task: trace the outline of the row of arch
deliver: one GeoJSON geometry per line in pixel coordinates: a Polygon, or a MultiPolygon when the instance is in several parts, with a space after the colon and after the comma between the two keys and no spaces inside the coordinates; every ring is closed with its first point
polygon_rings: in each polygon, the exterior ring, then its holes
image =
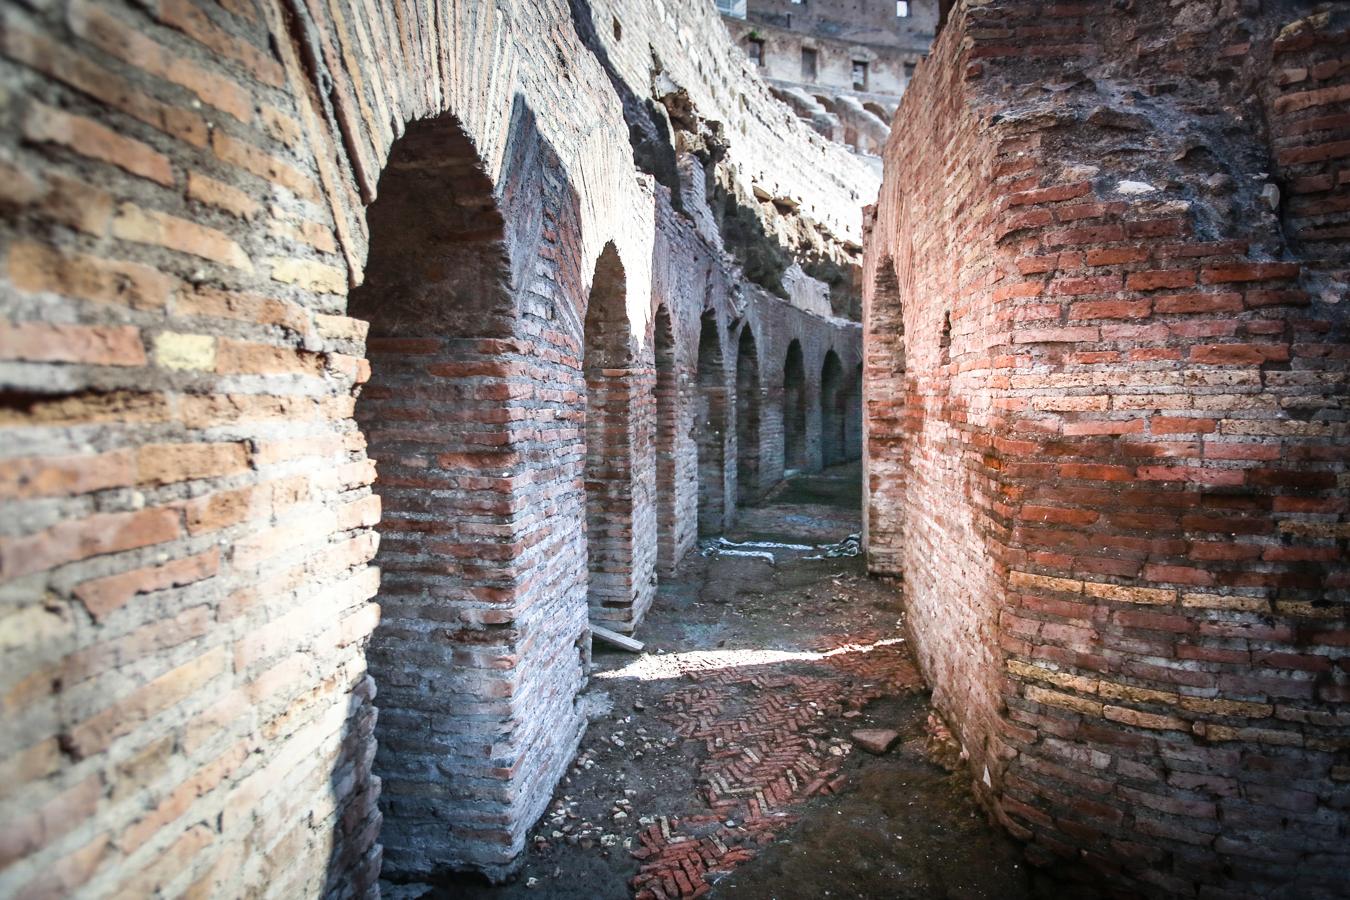
{"type": "MultiPolygon", "coordinates": [[[[697,536],[721,534],[735,515],[729,507],[755,504],[765,492],[765,405],[769,391],[764,390],[759,344],[751,323],[733,322],[735,356],[732,378],[728,381],[717,313],[709,308],[700,317],[690,421],[697,462],[697,536]],[[727,431],[734,419],[734,491],[728,491],[727,431]]],[[[604,598],[596,586],[604,583],[615,561],[605,548],[612,546],[614,516],[626,520],[632,513],[606,485],[625,473],[622,458],[628,448],[615,438],[630,434],[633,407],[620,401],[628,392],[615,390],[616,379],[629,377],[636,355],[614,340],[625,323],[621,265],[611,244],[598,263],[585,321],[587,520],[592,607],[604,598]]],[[[808,421],[817,422],[820,465],[829,466],[859,458],[861,450],[861,364],[849,378],[835,349],[826,349],[819,377],[819,416],[808,416],[809,388],[801,340],[792,338],[785,355],[781,389],[782,471],[785,475],[810,468],[808,421]]],[[[675,329],[668,305],[660,304],[653,315],[651,394],[655,413],[651,439],[654,451],[657,534],[661,570],[669,571],[679,562],[680,550],[676,496],[680,470],[678,458],[681,392],[675,329]]]]}
{"type": "Polygon", "coordinates": [[[646,275],[632,246],[607,242],[596,258],[589,282],[583,277],[576,206],[564,178],[538,178],[538,167],[554,165],[546,145],[507,166],[508,190],[497,192],[472,143],[451,115],[413,123],[393,147],[368,216],[371,236],[365,283],[350,296],[349,312],[370,322],[371,378],[356,401],[355,419],[378,466],[381,619],[367,657],[382,698],[375,771],[383,781],[385,859],[393,871],[415,871],[451,860],[491,870],[519,851],[522,829],[547,799],[547,785],[563,768],[585,720],[563,700],[579,691],[587,666],[587,623],[632,632],[654,600],[656,584],[705,536],[723,532],[735,519],[737,506],[757,502],[784,472],[833,464],[860,455],[860,373],[845,369],[857,359],[857,328],[821,320],[770,297],[737,308],[710,282],[651,289],[668,295],[645,310],[635,294],[646,275]],[[487,812],[478,786],[498,783],[527,793],[509,812],[487,812]],[[791,336],[780,363],[764,353],[791,336]],[[481,837],[499,826],[508,832],[502,839],[481,837]]]}

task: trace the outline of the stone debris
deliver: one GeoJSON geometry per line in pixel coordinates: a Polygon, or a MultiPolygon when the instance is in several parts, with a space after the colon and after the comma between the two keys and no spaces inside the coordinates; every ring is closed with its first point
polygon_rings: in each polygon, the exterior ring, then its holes
{"type": "Polygon", "coordinates": [[[837,543],[820,545],[816,549],[820,550],[820,554],[804,557],[808,560],[816,560],[834,558],[855,557],[861,553],[861,534],[851,534],[837,543]]]}
{"type": "Polygon", "coordinates": [[[854,533],[837,542],[811,545],[762,541],[737,542],[721,537],[702,542],[700,546],[700,554],[706,558],[735,557],[761,559],[772,565],[777,565],[776,552],[798,553],[817,552],[800,558],[807,560],[818,560],[859,556],[861,552],[861,534],[854,533]]]}
{"type": "Polygon", "coordinates": [[[851,732],[851,736],[858,745],[869,752],[878,755],[882,755],[889,751],[899,738],[899,734],[896,730],[880,729],[860,729],[851,732]]]}

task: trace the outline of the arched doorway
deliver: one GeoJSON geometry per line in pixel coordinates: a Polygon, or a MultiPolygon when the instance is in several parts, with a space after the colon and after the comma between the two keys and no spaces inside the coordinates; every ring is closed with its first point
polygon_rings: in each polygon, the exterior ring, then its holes
{"type": "Polygon", "coordinates": [[[754,334],[748,324],[742,329],[738,344],[736,368],[737,452],[737,498],[739,504],[747,504],[757,499],[760,492],[761,450],[759,362],[754,334]]]}
{"type": "Polygon", "coordinates": [[[663,305],[657,308],[653,326],[653,346],[655,377],[655,415],[654,444],[656,464],[657,547],[658,570],[664,573],[672,571],[678,563],[680,536],[676,502],[678,461],[678,384],[674,330],[668,308],[663,305]]]}
{"type": "Polygon", "coordinates": [[[694,436],[697,448],[699,497],[698,510],[698,533],[700,537],[722,533],[725,527],[726,505],[725,440],[727,405],[727,384],[716,314],[709,310],[702,316],[697,358],[697,394],[694,421],[694,436]]]}
{"type": "Polygon", "coordinates": [[[783,417],[784,427],[784,462],[786,470],[797,471],[804,469],[807,464],[807,393],[805,365],[800,342],[794,338],[789,345],[784,366],[783,417]]]}
{"type": "Polygon", "coordinates": [[[585,430],[585,481],[588,572],[588,603],[592,620],[608,623],[613,627],[630,628],[636,602],[634,562],[634,478],[631,406],[635,378],[633,345],[626,307],[625,273],[615,248],[610,243],[597,260],[584,322],[585,430]]]}
{"type": "MultiPolygon", "coordinates": [[[[484,665],[483,659],[508,658],[518,647],[510,618],[489,607],[509,607],[520,589],[514,564],[519,554],[518,525],[498,476],[515,466],[511,423],[501,417],[503,402],[513,387],[503,347],[516,331],[503,217],[475,147],[449,114],[412,123],[393,146],[379,182],[378,199],[366,210],[371,236],[364,283],[350,294],[349,314],[368,321],[370,377],[353,410],[367,454],[378,465],[374,490],[382,502],[378,549],[380,622],[372,634],[365,663],[379,690],[376,750],[367,731],[350,734],[332,771],[361,774],[367,767],[350,761],[373,750],[385,821],[381,835],[386,872],[421,871],[428,865],[491,864],[492,856],[456,835],[455,823],[479,821],[484,805],[464,792],[446,791],[447,779],[485,785],[484,793],[511,794],[513,777],[539,777],[536,764],[519,766],[519,774],[504,775],[502,760],[463,752],[462,744],[494,742],[513,713],[492,699],[510,695],[518,687],[515,673],[484,665]]],[[[500,759],[508,759],[514,748],[504,745],[500,759]]]]}
{"type": "Polygon", "coordinates": [[[839,356],[831,349],[826,354],[821,373],[821,449],[823,465],[827,467],[842,462],[845,454],[843,409],[842,405],[843,371],[839,356]]]}

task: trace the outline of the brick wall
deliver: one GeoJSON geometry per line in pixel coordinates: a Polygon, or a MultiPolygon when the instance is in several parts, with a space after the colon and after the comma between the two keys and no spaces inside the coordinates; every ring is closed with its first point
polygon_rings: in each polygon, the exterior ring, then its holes
{"type": "MultiPolygon", "coordinates": [[[[734,177],[795,199],[802,216],[764,208],[845,257],[858,238],[856,162],[791,120],[753,80],[704,4],[410,3],[167,0],[152,5],[74,0],[0,9],[0,383],[0,499],[0,667],[5,726],[0,742],[0,893],[9,896],[354,896],[372,893],[377,873],[420,874],[468,866],[496,875],[508,870],[582,733],[573,701],[587,674],[589,571],[617,565],[619,590],[598,604],[616,627],[634,628],[650,598],[657,556],[672,565],[694,542],[698,480],[692,428],[700,320],[712,315],[723,360],[734,360],[733,321],[754,327],[764,390],[779,391],[788,340],[800,340],[811,367],[832,347],[847,364],[858,359],[859,327],[809,313],[746,283],[711,236],[674,212],[666,189],[637,174],[619,90],[577,31],[580,12],[622,18],[624,38],[604,36],[634,90],[649,98],[653,47],[700,114],[725,124],[734,177]],[[584,328],[591,298],[607,290],[610,335],[623,334],[632,358],[595,371],[584,328]],[[621,509],[599,517],[587,542],[588,447],[623,448],[595,482],[621,509]],[[710,34],[699,62],[681,59],[683,32],[710,34]],[[669,325],[653,334],[654,309],[665,306],[669,325]]],[[[733,515],[737,473],[734,402],[728,408],[721,500],[733,515]]],[[[782,453],[766,416],[761,428],[761,481],[777,480],[782,453]]],[[[733,402],[735,370],[723,367],[720,379],[733,402]]]]}
{"type": "Polygon", "coordinates": [[[1341,709],[1346,689],[1347,524],[1345,247],[1330,170],[1343,155],[1344,92],[1338,92],[1348,31],[1343,11],[1295,22],[1300,5],[1137,2],[1132,4],[958,3],[900,110],[913,126],[893,136],[866,259],[868,556],[873,571],[903,574],[913,636],[937,703],[956,725],[983,800],[1039,863],[1057,860],[1067,877],[1107,878],[1124,893],[1265,895],[1277,890],[1344,890],[1350,724],[1341,709]]]}

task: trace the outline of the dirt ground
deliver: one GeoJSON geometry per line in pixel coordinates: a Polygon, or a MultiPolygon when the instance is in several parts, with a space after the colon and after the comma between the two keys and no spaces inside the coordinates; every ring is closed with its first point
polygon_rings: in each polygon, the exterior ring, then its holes
{"type": "Polygon", "coordinates": [[[699,897],[792,900],[796,898],[1023,898],[1037,895],[1019,849],[989,825],[976,807],[941,723],[930,715],[927,693],[902,637],[903,602],[896,585],[867,578],[860,558],[845,539],[859,531],[859,471],[856,464],[793,479],[766,501],[744,512],[730,539],[743,545],[689,558],[674,578],[663,579],[655,605],[636,636],[647,644],[641,656],[595,646],[595,668],[587,694],[593,717],[577,759],[530,837],[525,860],[515,879],[495,887],[469,877],[435,885],[383,885],[385,896],[400,900],[559,898],[591,900],[699,897]],[[861,728],[899,731],[894,747],[882,756],[865,751],[850,735],[861,728]],[[780,542],[804,549],[744,546],[744,542],[780,542]]]}

